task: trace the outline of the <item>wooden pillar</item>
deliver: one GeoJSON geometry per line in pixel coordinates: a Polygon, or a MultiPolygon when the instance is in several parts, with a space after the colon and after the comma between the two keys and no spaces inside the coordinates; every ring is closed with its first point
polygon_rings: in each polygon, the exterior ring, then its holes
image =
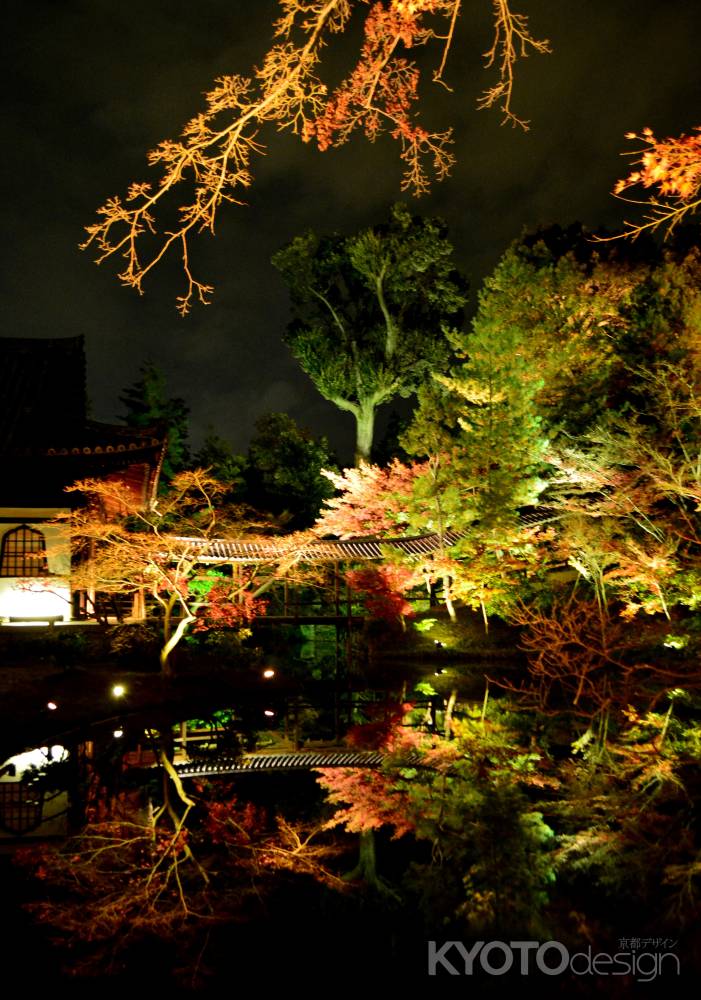
{"type": "Polygon", "coordinates": [[[141,588],[133,593],[132,608],[131,617],[139,621],[143,621],[146,617],[145,594],[143,588],[141,588]]]}

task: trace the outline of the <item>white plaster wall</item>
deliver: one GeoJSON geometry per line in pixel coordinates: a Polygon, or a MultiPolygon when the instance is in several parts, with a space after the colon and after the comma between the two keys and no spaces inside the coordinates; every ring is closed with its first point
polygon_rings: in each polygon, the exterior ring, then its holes
{"type": "Polygon", "coordinates": [[[0,540],[5,533],[25,524],[43,533],[46,541],[46,552],[50,576],[25,578],[0,577],[0,620],[12,617],[39,617],[43,615],[62,616],[66,621],[71,619],[70,559],[70,540],[67,527],[59,524],[43,523],[43,519],[49,520],[64,511],[45,508],[0,508],[0,540]]]}

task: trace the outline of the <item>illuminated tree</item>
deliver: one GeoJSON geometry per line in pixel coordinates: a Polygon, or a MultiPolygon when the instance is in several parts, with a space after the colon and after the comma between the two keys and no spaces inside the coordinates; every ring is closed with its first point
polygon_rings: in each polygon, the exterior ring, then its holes
{"type": "MultiPolygon", "coordinates": [[[[552,439],[562,432],[575,436],[597,421],[602,410],[620,406],[627,389],[626,368],[668,347],[670,329],[675,324],[671,314],[679,311],[677,287],[685,280],[677,259],[666,270],[652,247],[647,257],[625,246],[596,246],[577,224],[566,229],[555,226],[528,234],[506,251],[480,292],[479,309],[471,331],[461,340],[465,352],[469,357],[473,340],[479,339],[480,370],[468,377],[482,393],[488,392],[487,379],[524,379],[523,398],[528,396],[547,436],[552,439]]],[[[512,430],[518,433],[519,416],[515,412],[512,430]]],[[[513,385],[511,395],[513,404],[518,385],[513,385]]]]}
{"type": "Polygon", "coordinates": [[[543,483],[537,476],[546,444],[534,400],[542,384],[540,372],[525,355],[519,331],[491,309],[489,296],[483,294],[471,334],[463,336],[454,333],[451,339],[460,362],[448,376],[436,376],[452,397],[456,410],[459,445],[450,458],[458,461],[457,471],[461,490],[460,509],[451,511],[452,526],[461,527],[478,519],[484,527],[513,520],[516,509],[536,502],[543,483]]]}
{"type": "Polygon", "coordinates": [[[328,502],[315,530],[349,536],[371,532],[383,536],[431,531],[444,541],[423,565],[424,579],[443,582],[443,596],[452,615],[456,599],[487,613],[507,614],[532,588],[546,587],[543,572],[554,563],[589,559],[632,581],[650,579],[651,567],[670,567],[669,551],[653,550],[648,538],[595,540],[604,504],[603,486],[584,536],[571,517],[566,540],[555,528],[524,523],[520,513],[559,483],[558,448],[592,436],[604,413],[624,418],[635,406],[644,406],[650,387],[634,366],[693,356],[699,341],[699,253],[648,255],[595,250],[577,227],[564,231],[556,227],[528,237],[508,251],[482,290],[477,314],[468,333],[450,335],[456,360],[449,375],[439,373],[419,390],[419,405],[402,445],[422,461],[407,466],[397,462],[385,470],[365,464],[333,480],[340,494],[328,502]],[[461,531],[462,537],[448,545],[446,531],[461,531]]]}
{"type": "Polygon", "coordinates": [[[541,475],[546,441],[536,400],[542,385],[541,371],[529,354],[527,323],[518,326],[504,311],[496,280],[490,278],[480,296],[478,311],[469,333],[451,333],[449,338],[457,361],[448,374],[434,373],[435,385],[428,385],[419,392],[419,405],[401,443],[423,462],[413,488],[407,519],[413,531],[436,531],[442,544],[431,560],[430,575],[443,581],[443,597],[452,616],[455,599],[482,610],[486,626],[488,612],[502,611],[514,599],[516,586],[536,559],[533,544],[536,531],[519,522],[519,509],[536,503],[544,485],[541,475]],[[449,543],[445,537],[448,530],[460,532],[462,537],[449,543]]]}
{"type": "Polygon", "coordinates": [[[412,556],[403,557],[396,552],[386,552],[384,565],[378,570],[363,570],[349,574],[350,583],[365,592],[367,606],[382,617],[403,622],[409,608],[405,594],[415,586],[424,585],[429,589],[440,579],[443,584],[443,596],[451,617],[455,616],[452,600],[452,582],[456,567],[444,541],[444,534],[449,525],[443,517],[442,491],[426,485],[435,482],[434,477],[442,472],[444,466],[440,458],[426,462],[415,462],[410,465],[395,460],[385,468],[361,462],[358,467],[345,470],[343,475],[326,473],[336,487],[337,495],[327,501],[313,529],[319,535],[332,534],[344,539],[371,534],[381,539],[424,531],[435,532],[438,537],[437,550],[419,560],[412,556]]]}
{"type": "Polygon", "coordinates": [[[286,334],[288,346],[323,396],[341,409],[352,414],[356,423],[356,460],[370,461],[377,408],[398,396],[410,396],[433,371],[442,367],[449,353],[444,330],[459,319],[464,300],[463,287],[451,261],[452,248],[445,235],[445,226],[437,220],[412,217],[403,205],[395,205],[388,222],[351,237],[335,236],[322,238],[310,233],[297,238],[272,259],[290,287],[295,317],[286,334]]]}
{"type": "Polygon", "coordinates": [[[457,360],[449,374],[435,373],[434,382],[420,389],[418,409],[401,443],[423,461],[423,471],[412,487],[412,500],[406,503],[407,519],[413,531],[458,529],[464,537],[435,555],[433,571],[444,579],[444,593],[473,607],[504,614],[524,596],[523,587],[556,556],[549,544],[553,532],[524,524],[519,511],[537,504],[553,477],[552,454],[557,442],[569,443],[592,431],[604,413],[625,413],[644,399],[647,388],[633,375],[634,365],[676,356],[697,337],[699,264],[698,252],[647,258],[638,253],[595,249],[578,227],[553,228],[530,235],[509,249],[483,287],[471,331],[449,335],[457,360]]]}
{"type": "Polygon", "coordinates": [[[408,466],[396,459],[385,468],[363,462],[356,467],[345,469],[341,475],[324,469],[324,474],[335,488],[337,494],[326,499],[313,531],[320,536],[334,535],[342,539],[372,535],[399,535],[407,530],[409,523],[409,513],[413,483],[424,470],[420,462],[408,466]]]}
{"type": "Polygon", "coordinates": [[[149,982],[162,970],[187,992],[204,985],[212,974],[217,949],[208,947],[217,930],[240,926],[241,921],[270,916],[267,907],[285,883],[294,888],[297,877],[308,894],[310,878],[337,892],[347,892],[347,885],[327,867],[337,850],[319,822],[291,822],[281,815],[272,816],[248,802],[238,801],[227,787],[186,787],[165,758],[165,767],[177,788],[179,812],[161,807],[142,808],[122,794],[109,815],[93,818],[82,831],[59,844],[46,843],[19,851],[17,861],[42,886],[44,899],[35,899],[26,907],[41,926],[50,930],[62,971],[75,977],[103,977],[133,968],[147,948],[150,975],[144,980],[144,967],[139,966],[139,983],[149,982]]]}
{"type": "Polygon", "coordinates": [[[642,146],[635,161],[635,169],[615,185],[614,193],[625,201],[643,207],[647,210],[641,223],[627,222],[624,235],[635,238],[644,232],[664,228],[667,235],[683,220],[697,216],[701,207],[701,126],[697,126],[691,134],[659,140],[650,128],[646,128],[639,134],[632,132],[627,134],[626,138],[640,142],[642,146]],[[621,193],[638,186],[651,193],[646,199],[636,199],[625,197],[621,193]]]}
{"type": "Polygon", "coordinates": [[[699,367],[695,343],[690,354],[675,364],[665,361],[637,373],[645,406],[626,418],[614,415],[574,447],[562,449],[552,457],[556,470],[551,493],[564,512],[563,526],[593,523],[576,538],[566,531],[563,543],[571,548],[570,562],[596,583],[597,595],[603,605],[613,596],[627,618],[641,612],[669,614],[668,606],[678,602],[695,608],[699,589],[698,551],[701,544],[701,525],[697,515],[701,498],[698,456],[701,445],[701,410],[698,405],[699,367]]]}
{"type": "Polygon", "coordinates": [[[480,293],[478,310],[469,332],[449,335],[459,362],[448,375],[435,373],[437,385],[422,388],[413,423],[403,437],[404,446],[420,458],[447,461],[447,472],[440,495],[447,522],[455,528],[479,520],[482,525],[512,519],[516,510],[534,503],[545,485],[541,475],[547,472],[546,450],[559,441],[572,441],[596,428],[604,413],[625,414],[645,400],[647,386],[634,374],[637,367],[679,359],[680,352],[693,352],[699,335],[701,265],[698,250],[645,257],[627,253],[597,252],[578,227],[565,231],[557,227],[527,237],[506,252],[480,293]]]}
{"type": "Polygon", "coordinates": [[[183,637],[192,627],[225,626],[237,628],[265,610],[261,596],[298,562],[303,537],[293,534],[278,540],[275,556],[253,568],[229,576],[215,575],[200,562],[204,541],[228,535],[255,537],[267,526],[243,508],[219,509],[217,501],[226,488],[202,470],[176,474],[167,492],[145,510],[139,498],[120,482],[87,479],[71,487],[85,495],[89,505],[73,512],[68,521],[78,562],[72,575],[73,587],[91,592],[140,595],[147,594],[160,610],[161,622],[160,666],[164,676],[173,674],[172,654],[183,637]]]}
{"type": "Polygon", "coordinates": [[[523,627],[522,644],[529,654],[533,702],[540,711],[566,706],[573,713],[619,722],[630,704],[648,712],[679,689],[694,694],[701,686],[698,664],[698,609],[701,602],[701,522],[698,514],[701,501],[699,458],[701,443],[698,288],[687,287],[686,310],[677,310],[673,325],[676,361],[662,357],[648,368],[629,369],[627,412],[603,412],[598,426],[565,446],[564,441],[551,451],[548,500],[558,517],[549,541],[551,562],[571,567],[570,576],[541,589],[536,602],[521,600],[511,612],[512,620],[523,627]]]}
{"type": "Polygon", "coordinates": [[[559,883],[570,898],[577,883],[587,886],[586,923],[590,929],[596,922],[615,923],[621,900],[634,907],[639,919],[666,928],[677,940],[683,927],[695,925],[699,918],[699,897],[695,887],[698,870],[698,824],[693,817],[698,807],[699,789],[693,746],[699,735],[698,714],[691,699],[679,689],[657,711],[641,712],[629,706],[615,734],[604,725],[587,727],[573,744],[573,753],[560,772],[561,784],[549,816],[559,832],[556,864],[559,883]]]}
{"type": "Polygon", "coordinates": [[[405,629],[405,618],[413,616],[414,612],[405,594],[414,587],[422,575],[420,570],[406,565],[386,563],[380,566],[346,571],[346,577],[354,592],[362,595],[364,605],[373,618],[387,621],[393,624],[399,623],[405,629]]]}
{"type": "MultiPolygon", "coordinates": [[[[186,125],[179,139],[162,141],[149,155],[149,164],[162,170],[158,183],[132,183],[125,198],[111,197],[98,212],[99,220],[87,228],[88,238],[84,246],[95,245],[98,262],[113,256],[123,260],[120,281],[142,293],[145,278],[171,250],[181,256],[186,288],[176,301],[181,314],[189,311],[194,297],[205,303],[213,289],[193,275],[190,262],[190,237],[195,233],[214,230],[218,210],[224,202],[240,204],[243,192],[252,182],[251,159],[264,150],[258,135],[265,125],[294,132],[305,141],[315,140],[321,150],[344,143],[356,128],[372,140],[385,131],[399,143],[405,170],[403,187],[420,193],[428,187],[428,164],[440,180],[448,174],[452,164],[451,131],[432,132],[419,123],[418,98],[421,71],[411,56],[412,48],[437,44],[441,54],[432,81],[445,86],[444,73],[462,3],[456,0],[279,0],[280,16],[273,26],[276,40],[251,78],[236,74],[219,77],[206,96],[206,108],[186,125]],[[364,18],[364,38],[357,63],[338,87],[330,91],[320,75],[322,48],[348,28],[354,11],[364,18]],[[181,185],[192,189],[178,207],[176,195],[181,185]],[[172,222],[174,207],[179,221],[172,222]]],[[[530,52],[549,52],[549,45],[531,35],[527,18],[511,10],[510,0],[492,0],[494,35],[485,63],[497,70],[497,82],[482,95],[480,107],[499,106],[506,121],[527,127],[511,108],[515,63],[530,52]]]]}

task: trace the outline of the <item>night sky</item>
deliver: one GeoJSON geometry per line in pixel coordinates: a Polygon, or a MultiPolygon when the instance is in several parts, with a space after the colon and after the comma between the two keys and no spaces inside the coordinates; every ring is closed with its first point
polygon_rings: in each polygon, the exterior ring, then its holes
{"type": "MultiPolygon", "coordinates": [[[[276,249],[307,228],[352,232],[382,219],[399,193],[401,170],[394,144],[388,139],[370,147],[360,135],[343,149],[322,154],[286,134],[265,133],[268,155],[255,162],[256,181],[247,193],[249,207],[223,209],[216,238],[200,237],[193,260],[198,276],[217,286],[213,304],[180,319],[173,304],[181,288],[178,268],[165,267],[147,283],[144,297],[119,285],[110,262],[98,267],[76,248],[98,207],[133,181],[151,179],[144,155],[163,138],[176,137],[184,123],[201,108],[201,95],[218,74],[249,71],[266,52],[277,4],[269,0],[4,0],[2,211],[4,336],[36,337],[86,335],[92,416],[111,421],[120,413],[119,392],[137,378],[139,365],[149,358],[166,372],[170,393],[184,397],[191,408],[195,448],[210,425],[243,451],[256,418],[268,410],[286,411],[316,433],[326,433],[344,462],[352,457],[352,421],[320,397],[280,340],[288,317],[288,291],[268,260],[276,249]]],[[[696,0],[518,0],[515,7],[529,13],[534,34],[551,39],[554,55],[530,57],[518,70],[515,111],[532,121],[530,133],[501,126],[499,112],[475,111],[475,98],[493,80],[482,71],[480,55],[490,44],[489,0],[467,1],[447,75],[455,93],[437,90],[423,111],[426,126],[455,126],[458,164],[452,176],[411,207],[447,219],[458,262],[476,289],[510,242],[524,229],[551,222],[619,226],[626,211],[608,192],[626,169],[624,132],[650,126],[663,137],[689,131],[701,120],[701,4],[696,0]]],[[[333,56],[335,68],[349,58],[352,36],[333,56]]]]}

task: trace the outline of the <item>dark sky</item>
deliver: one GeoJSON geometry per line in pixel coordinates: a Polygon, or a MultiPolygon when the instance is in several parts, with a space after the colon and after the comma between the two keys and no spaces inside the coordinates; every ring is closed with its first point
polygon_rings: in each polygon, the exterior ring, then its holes
{"type": "MultiPolygon", "coordinates": [[[[166,266],[147,286],[144,297],[120,286],[111,263],[98,268],[77,247],[98,206],[136,180],[149,179],[144,153],[163,138],[174,137],[201,105],[201,95],[217,74],[248,73],[267,48],[277,4],[271,0],[4,0],[2,211],[4,336],[40,337],[85,334],[88,352],[89,390],[95,418],[109,420],[119,415],[118,393],[137,378],[139,365],[149,358],[166,372],[170,391],[190,403],[195,446],[209,425],[244,450],[256,418],[268,410],[285,410],[316,433],[326,433],[344,461],[352,456],[352,422],[319,396],[280,340],[287,320],[287,290],[268,260],[276,249],[307,228],[352,232],[380,220],[398,197],[401,171],[392,142],[369,146],[360,136],[341,150],[321,154],[290,136],[267,133],[268,155],[257,162],[248,207],[224,209],[216,238],[200,238],[193,262],[199,274],[217,287],[213,303],[182,320],[173,307],[181,275],[166,266]]],[[[489,45],[489,0],[469,0],[447,74],[455,92],[438,91],[424,111],[425,124],[455,125],[458,164],[452,176],[411,208],[447,219],[458,262],[475,288],[522,229],[549,222],[620,225],[625,208],[608,194],[626,168],[624,132],[649,125],[662,136],[688,131],[701,120],[701,2],[693,0],[516,0],[517,7],[529,13],[534,33],[551,39],[554,55],[530,57],[517,71],[516,110],[532,122],[530,133],[501,126],[498,112],[476,112],[475,99],[491,79],[482,72],[480,54],[489,45]]]]}

